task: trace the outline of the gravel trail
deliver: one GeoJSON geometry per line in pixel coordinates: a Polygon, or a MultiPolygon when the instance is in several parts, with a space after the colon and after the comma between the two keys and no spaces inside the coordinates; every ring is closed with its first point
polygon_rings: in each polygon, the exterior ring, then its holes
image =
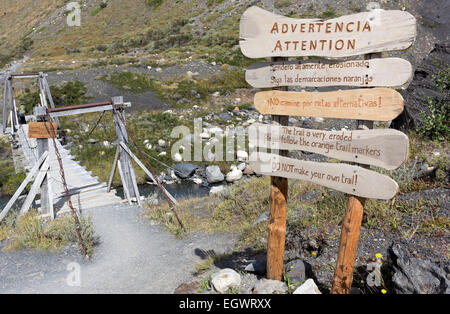
{"type": "Polygon", "coordinates": [[[222,253],[231,249],[237,237],[229,234],[218,234],[212,235],[196,234],[182,240],[177,239],[158,225],[151,225],[149,221],[139,215],[141,208],[125,205],[116,205],[90,210],[96,232],[101,237],[101,242],[95,249],[92,261],[84,261],[74,246],[65,248],[60,252],[56,253],[28,250],[9,252],[0,251],[0,293],[172,293],[179,284],[192,280],[193,265],[202,258],[194,253],[199,250],[206,251],[213,250],[217,253],[222,253]],[[67,284],[67,278],[71,272],[66,267],[73,262],[80,263],[81,285],[73,287],[67,284]]]}

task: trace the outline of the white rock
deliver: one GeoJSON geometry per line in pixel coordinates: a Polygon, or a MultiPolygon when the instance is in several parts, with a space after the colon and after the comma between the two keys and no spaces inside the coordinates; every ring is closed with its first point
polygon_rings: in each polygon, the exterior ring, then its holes
{"type": "Polygon", "coordinates": [[[158,67],[156,70],[156,72],[161,73],[162,72],[162,68],[158,67]]]}
{"type": "Polygon", "coordinates": [[[212,194],[216,194],[220,193],[224,190],[224,186],[222,185],[218,186],[215,186],[211,187],[211,188],[209,192],[210,196],[212,194]]]}
{"type": "Polygon", "coordinates": [[[190,78],[192,78],[194,74],[193,72],[189,71],[187,71],[186,75],[190,78]]]}
{"type": "Polygon", "coordinates": [[[173,160],[176,162],[180,162],[182,161],[182,157],[179,153],[175,153],[173,156],[173,160]]]}
{"type": "Polygon", "coordinates": [[[211,65],[216,66],[217,63],[214,61],[213,62],[212,60],[211,65]]]}
{"type": "Polygon", "coordinates": [[[111,148],[112,146],[110,142],[108,141],[103,141],[102,144],[105,148],[111,148]]]}
{"type": "Polygon", "coordinates": [[[207,167],[205,172],[207,177],[208,183],[213,183],[220,182],[224,180],[224,176],[218,166],[214,165],[215,166],[209,166],[207,167]]]}
{"type": "Polygon", "coordinates": [[[166,141],[161,139],[158,140],[158,145],[162,147],[165,147],[166,145],[166,141]]]}
{"type": "Polygon", "coordinates": [[[143,141],[143,143],[144,145],[150,142],[148,139],[147,139],[143,141]]]}
{"type": "Polygon", "coordinates": [[[252,124],[256,122],[256,120],[252,118],[248,120],[247,121],[248,124],[252,124]]]}
{"type": "Polygon", "coordinates": [[[321,117],[318,117],[314,119],[316,122],[321,123],[325,120],[321,117]]]}
{"type": "Polygon", "coordinates": [[[211,134],[223,134],[223,129],[219,127],[215,126],[210,128],[209,127],[208,132],[211,134]]]}
{"type": "Polygon", "coordinates": [[[212,94],[214,96],[212,97],[216,97],[220,96],[220,92],[217,91],[212,94]]]}
{"type": "Polygon", "coordinates": [[[223,269],[214,275],[212,276],[211,283],[215,290],[220,293],[224,293],[228,292],[229,289],[233,288],[237,288],[240,286],[241,282],[241,278],[239,274],[235,271],[231,269],[227,268],[223,269]]]}
{"type": "Polygon", "coordinates": [[[208,133],[204,132],[199,134],[200,138],[204,138],[205,139],[210,138],[210,135],[208,133]]]}
{"type": "Polygon", "coordinates": [[[321,294],[320,290],[318,288],[313,279],[308,279],[292,293],[295,294],[321,294]]]}
{"type": "Polygon", "coordinates": [[[207,155],[205,157],[206,160],[209,161],[214,161],[216,157],[216,155],[210,151],[208,151],[207,155]]]}
{"type": "Polygon", "coordinates": [[[236,168],[233,169],[233,170],[229,172],[226,176],[226,181],[229,182],[233,182],[237,181],[241,179],[243,175],[242,171],[236,168]]]}
{"type": "Polygon", "coordinates": [[[147,66],[147,69],[150,70],[153,68],[151,66],[147,66]]]}
{"type": "Polygon", "coordinates": [[[145,143],[145,147],[147,150],[151,150],[152,148],[152,144],[148,143],[146,145],[145,143]]]}
{"type": "Polygon", "coordinates": [[[157,155],[159,156],[165,156],[168,154],[166,152],[162,152],[157,155]]]}
{"type": "Polygon", "coordinates": [[[246,167],[246,163],[240,163],[237,167],[238,170],[244,171],[245,167],[246,167]]]}
{"type": "Polygon", "coordinates": [[[237,153],[237,157],[238,159],[247,160],[248,158],[248,153],[246,151],[238,150],[237,153]]]}
{"type": "Polygon", "coordinates": [[[285,283],[277,280],[265,279],[266,278],[259,280],[255,285],[253,289],[253,294],[284,294],[288,291],[287,287],[285,283]]]}
{"type": "Polygon", "coordinates": [[[200,185],[204,182],[203,181],[201,178],[195,177],[196,178],[192,178],[192,181],[196,184],[200,185]]]}

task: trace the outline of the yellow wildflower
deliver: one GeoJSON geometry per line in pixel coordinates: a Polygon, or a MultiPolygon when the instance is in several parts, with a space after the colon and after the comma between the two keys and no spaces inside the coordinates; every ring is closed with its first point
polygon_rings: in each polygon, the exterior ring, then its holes
{"type": "Polygon", "coordinates": [[[387,292],[387,290],[383,289],[381,289],[381,293],[384,294],[388,293],[387,292]]]}

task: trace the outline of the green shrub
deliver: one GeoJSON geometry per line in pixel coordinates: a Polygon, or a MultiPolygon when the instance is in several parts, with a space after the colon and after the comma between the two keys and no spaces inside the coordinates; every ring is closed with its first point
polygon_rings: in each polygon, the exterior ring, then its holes
{"type": "Polygon", "coordinates": [[[291,5],[292,5],[293,2],[290,0],[277,0],[276,2],[275,0],[274,7],[278,9],[283,9],[281,8],[287,7],[291,5]]]}
{"type": "MultiPolygon", "coordinates": [[[[75,81],[73,82],[68,82],[64,84],[60,85],[54,85],[50,86],[51,95],[53,100],[56,107],[76,105],[82,104],[88,102],[90,98],[86,96],[87,90],[84,83],[80,81],[75,81]]],[[[35,105],[40,103],[39,91],[34,91],[25,93],[17,97],[18,104],[22,105],[23,104],[27,113],[31,114],[35,105]]]]}
{"type": "Polygon", "coordinates": [[[427,107],[430,112],[422,112],[421,115],[423,120],[423,124],[418,129],[419,134],[430,139],[440,141],[447,139],[450,134],[449,118],[450,114],[449,105],[449,90],[450,72],[447,68],[433,77],[436,86],[441,93],[442,96],[432,97],[427,97],[427,107]]]}
{"type": "Polygon", "coordinates": [[[123,91],[131,91],[134,93],[144,93],[148,91],[156,91],[153,79],[148,76],[149,75],[135,73],[127,71],[120,72],[115,72],[108,75],[102,77],[101,80],[123,91]]]}
{"type": "Polygon", "coordinates": [[[163,2],[163,0],[146,0],[145,2],[147,6],[151,7],[152,8],[156,8],[160,6],[163,2]]]}
{"type": "MultiPolygon", "coordinates": [[[[6,183],[5,181],[2,185],[2,193],[3,193],[7,195],[13,195],[20,185],[24,180],[26,178],[26,174],[25,172],[21,172],[21,173],[9,175],[7,178],[6,183]]],[[[27,190],[28,189],[24,190],[27,191],[27,190]]]]}
{"type": "MultiPolygon", "coordinates": [[[[37,249],[54,250],[69,243],[78,243],[78,238],[76,233],[74,221],[71,215],[66,215],[50,221],[46,222],[40,219],[37,213],[34,210],[17,219],[15,226],[3,224],[0,228],[8,231],[7,234],[13,241],[6,248],[11,249],[32,248],[37,249]]],[[[87,217],[80,215],[81,234],[87,251],[88,256],[92,257],[94,247],[98,242],[98,237],[95,233],[91,216],[87,217]]]]}

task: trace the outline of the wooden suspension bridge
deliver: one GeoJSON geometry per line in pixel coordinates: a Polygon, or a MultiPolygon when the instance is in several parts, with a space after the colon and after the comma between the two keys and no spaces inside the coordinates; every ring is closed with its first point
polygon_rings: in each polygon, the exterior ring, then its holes
{"type": "Polygon", "coordinates": [[[41,215],[49,216],[53,219],[57,214],[70,211],[72,202],[79,210],[124,202],[111,187],[114,174],[118,169],[127,203],[137,202],[142,207],[141,200],[134,170],[131,161],[132,160],[158,185],[171,206],[178,204],[172,195],[159,183],[157,177],[130,151],[124,111],[132,105],[124,102],[122,96],[114,97],[110,100],[104,102],[55,108],[44,72],[36,74],[12,74],[6,77],[4,84],[3,123],[3,133],[8,133],[16,139],[15,143],[22,151],[29,169],[27,176],[5,207],[0,210],[0,221],[5,217],[29,183],[32,182],[31,188],[21,207],[19,216],[25,214],[31,207],[36,196],[40,193],[40,199],[35,203],[40,205],[39,211],[41,215]],[[60,125],[57,117],[107,111],[113,112],[117,138],[117,145],[115,157],[108,183],[101,182],[75,160],[68,150],[56,139],[56,128],[60,125]],[[19,119],[13,93],[13,82],[18,79],[37,79],[39,88],[40,104],[34,107],[34,114],[28,117],[29,123],[22,123],[19,119]]]}

